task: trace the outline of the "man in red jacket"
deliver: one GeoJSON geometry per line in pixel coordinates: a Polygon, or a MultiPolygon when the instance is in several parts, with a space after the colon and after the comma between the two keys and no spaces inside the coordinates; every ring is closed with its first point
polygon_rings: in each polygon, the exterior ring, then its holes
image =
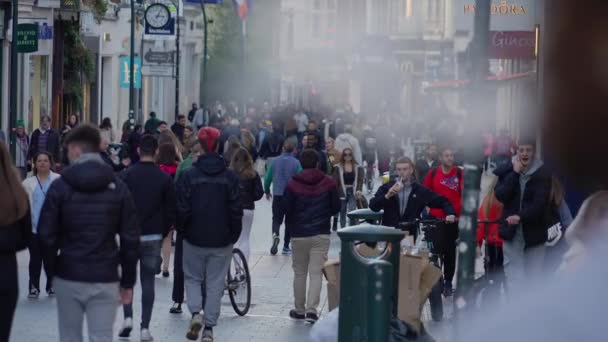
{"type": "MultiPolygon", "coordinates": [[[[452,149],[448,147],[444,147],[441,151],[440,158],[441,165],[431,169],[424,179],[424,185],[436,193],[448,199],[454,208],[457,217],[460,216],[462,202],[463,180],[462,170],[454,165],[454,153],[452,149]]],[[[455,273],[456,255],[456,241],[458,237],[458,223],[445,224],[444,241],[440,244],[443,248],[444,274],[444,296],[451,296],[453,291],[452,286],[452,281],[455,273]]],[[[430,215],[439,219],[444,219],[446,216],[442,209],[430,209],[430,215]]]]}

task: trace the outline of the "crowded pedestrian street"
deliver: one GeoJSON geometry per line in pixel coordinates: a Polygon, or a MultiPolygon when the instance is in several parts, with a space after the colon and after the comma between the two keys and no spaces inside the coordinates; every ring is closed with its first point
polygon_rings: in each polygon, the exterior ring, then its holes
{"type": "MultiPolygon", "coordinates": [[[[252,279],[252,302],[250,312],[243,318],[234,313],[227,295],[222,300],[222,315],[215,334],[218,340],[229,341],[281,341],[304,342],[308,340],[308,334],[312,326],[307,323],[290,319],[288,313],[292,306],[292,289],[293,273],[291,265],[291,257],[282,255],[272,256],[269,252],[271,241],[271,203],[263,200],[257,203],[258,206],[252,229],[250,270],[252,279]]],[[[56,300],[43,294],[37,299],[29,299],[23,294],[19,299],[11,341],[40,342],[56,340],[57,330],[56,300]],[[36,328],[31,328],[34,323],[36,328]]],[[[188,313],[178,314],[169,314],[171,304],[172,278],[164,278],[160,274],[156,278],[156,298],[151,326],[156,341],[185,341],[184,335],[191,317],[188,313]]],[[[27,284],[28,252],[23,252],[18,255],[19,263],[20,284],[27,284]]],[[[337,258],[339,249],[339,238],[334,234],[330,251],[330,258],[337,258]]],[[[327,296],[325,288],[322,294],[322,311],[327,312],[327,296]]],[[[114,325],[117,332],[120,327],[122,318],[119,314],[114,325]]],[[[134,290],[135,301],[141,294],[141,288],[137,285],[134,290]]],[[[137,304],[134,309],[134,316],[139,317],[141,308],[137,304]]],[[[139,336],[135,332],[132,340],[138,340],[139,336]]],[[[46,281],[42,276],[42,284],[46,281]]],[[[170,268],[171,275],[174,269],[170,268]]]]}
{"type": "Polygon", "coordinates": [[[185,342],[486,342],[608,342],[605,324],[608,242],[607,126],[606,47],[608,1],[578,0],[15,0],[0,1],[0,314],[0,342],[185,342]]]}

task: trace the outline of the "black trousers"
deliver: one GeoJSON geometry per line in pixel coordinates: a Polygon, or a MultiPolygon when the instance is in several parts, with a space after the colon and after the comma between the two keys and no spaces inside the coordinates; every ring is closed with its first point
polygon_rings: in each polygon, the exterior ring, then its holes
{"type": "Polygon", "coordinates": [[[14,315],[18,299],[18,285],[17,262],[16,255],[14,254],[8,254],[0,255],[0,268],[2,271],[3,278],[0,284],[0,342],[5,342],[9,341],[10,333],[14,315]]]}
{"type": "Polygon", "coordinates": [[[451,224],[447,224],[443,226],[442,243],[441,248],[443,251],[443,266],[444,282],[447,284],[451,284],[455,274],[456,262],[456,242],[458,238],[458,223],[453,223],[451,224]]]}
{"type": "Polygon", "coordinates": [[[43,247],[37,234],[33,234],[28,247],[30,255],[29,270],[29,289],[34,288],[40,290],[40,280],[41,270],[44,264],[44,270],[47,278],[46,289],[47,291],[52,288],[52,282],[55,271],[55,265],[56,253],[50,252],[43,247]]]}
{"type": "MultiPolygon", "coordinates": [[[[272,206],[272,229],[273,235],[280,236],[280,228],[284,221],[286,212],[284,200],[283,196],[274,196],[272,206]]],[[[290,241],[290,235],[287,227],[285,230],[284,247],[289,247],[290,241]]]]}

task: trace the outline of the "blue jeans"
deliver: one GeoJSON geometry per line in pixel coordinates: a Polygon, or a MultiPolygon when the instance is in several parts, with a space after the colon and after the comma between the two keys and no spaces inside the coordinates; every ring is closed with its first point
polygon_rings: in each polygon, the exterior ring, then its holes
{"type": "MultiPolygon", "coordinates": [[[[142,314],[141,329],[148,329],[150,323],[155,296],[155,276],[159,273],[162,261],[161,254],[162,240],[156,241],[142,241],[140,247],[140,277],[142,292],[142,314]]],[[[123,309],[125,318],[133,318],[133,307],[131,303],[123,306],[123,309]]]]}

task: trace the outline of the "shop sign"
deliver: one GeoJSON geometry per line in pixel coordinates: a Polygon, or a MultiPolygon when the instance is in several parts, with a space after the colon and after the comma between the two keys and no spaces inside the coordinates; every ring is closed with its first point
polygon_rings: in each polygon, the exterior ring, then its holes
{"type": "Polygon", "coordinates": [[[489,35],[488,56],[489,58],[500,59],[535,59],[535,31],[491,31],[489,35]]]}
{"type": "Polygon", "coordinates": [[[76,10],[76,11],[80,9],[80,0],[60,0],[60,8],[66,10],[76,10]]]}
{"type": "MultiPolygon", "coordinates": [[[[536,7],[538,6],[535,0],[493,0],[490,5],[491,20],[490,21],[490,30],[499,31],[521,31],[533,29],[537,19],[535,16],[538,11],[536,7]]],[[[455,29],[458,31],[466,31],[472,34],[475,14],[478,8],[475,0],[454,0],[453,14],[455,29]]]]}
{"type": "MultiPolygon", "coordinates": [[[[130,88],[130,75],[131,77],[130,68],[130,56],[125,56],[120,58],[120,87],[124,89],[125,88],[130,88]]],[[[140,57],[134,57],[134,74],[135,78],[133,83],[135,89],[141,89],[141,61],[140,57]]]]}
{"type": "Polygon", "coordinates": [[[16,43],[17,45],[17,52],[22,53],[30,53],[38,51],[38,24],[26,23],[24,24],[17,24],[17,33],[16,35],[17,39],[16,43]]]}

